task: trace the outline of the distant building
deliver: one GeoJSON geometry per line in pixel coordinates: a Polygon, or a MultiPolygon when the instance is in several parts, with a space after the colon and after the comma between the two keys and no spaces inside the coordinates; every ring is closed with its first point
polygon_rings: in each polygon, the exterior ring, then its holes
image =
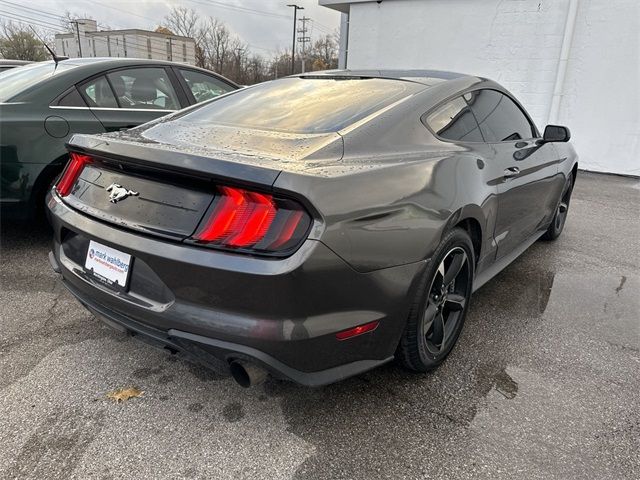
{"type": "Polygon", "coordinates": [[[191,38],[170,34],[168,30],[157,32],[138,29],[112,30],[98,31],[96,21],[88,19],[78,19],[76,31],[55,35],[56,51],[60,54],[71,58],[84,57],[121,57],[166,60],[195,65],[195,41],[191,38]]]}

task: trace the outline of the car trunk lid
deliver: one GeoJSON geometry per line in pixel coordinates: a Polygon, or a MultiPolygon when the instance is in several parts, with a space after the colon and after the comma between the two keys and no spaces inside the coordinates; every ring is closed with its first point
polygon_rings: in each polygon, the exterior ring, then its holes
{"type": "Polygon", "coordinates": [[[104,221],[147,233],[180,240],[192,234],[214,197],[214,190],[204,182],[194,181],[190,186],[187,179],[168,178],[162,175],[121,162],[95,160],[84,167],[78,178],[74,187],[65,200],[71,207],[104,221]]]}
{"type": "Polygon", "coordinates": [[[282,169],[304,171],[308,162],[317,165],[307,159],[322,150],[334,159],[342,155],[341,136],[334,134],[299,138],[289,135],[274,135],[270,132],[257,133],[241,132],[232,133],[227,129],[218,129],[218,135],[199,133],[188,126],[174,126],[172,136],[165,128],[159,129],[152,135],[130,131],[98,136],[90,135],[75,135],[68,146],[72,151],[88,155],[91,159],[81,172],[69,194],[63,199],[69,206],[103,221],[146,233],[181,240],[193,235],[216,195],[216,186],[230,184],[269,192],[282,169]],[[340,143],[337,148],[331,143],[340,143]],[[231,150],[230,145],[239,145],[231,150]]]}

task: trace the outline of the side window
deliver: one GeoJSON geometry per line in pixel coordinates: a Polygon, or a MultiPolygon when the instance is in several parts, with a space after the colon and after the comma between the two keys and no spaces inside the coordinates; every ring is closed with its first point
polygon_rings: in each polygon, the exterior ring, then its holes
{"type": "Polygon", "coordinates": [[[183,69],[179,69],[179,71],[192,93],[197,103],[213,98],[235,89],[233,87],[220,80],[215,77],[196,71],[183,69]]]}
{"type": "MultiPolygon", "coordinates": [[[[58,100],[57,104],[58,106],[75,107],[86,107],[87,105],[78,91],[74,86],[68,93],[58,100]]],[[[95,92],[95,89],[92,91],[95,92]]]]}
{"type": "Polygon", "coordinates": [[[482,142],[483,139],[475,119],[467,103],[463,97],[458,97],[440,106],[426,117],[426,122],[431,129],[439,136],[445,139],[456,141],[471,142],[482,142]]]}
{"type": "Polygon", "coordinates": [[[178,98],[168,76],[163,68],[132,68],[109,73],[107,76],[115,92],[120,108],[176,110],[181,108],[178,98]]]}
{"type": "Polygon", "coordinates": [[[101,76],[84,84],[79,88],[82,96],[90,107],[117,108],[118,106],[112,91],[105,77],[101,76]]]}
{"type": "Polygon", "coordinates": [[[469,103],[479,123],[482,134],[487,142],[497,142],[534,138],[533,127],[521,109],[507,96],[495,90],[484,89],[472,93],[469,103]]]}

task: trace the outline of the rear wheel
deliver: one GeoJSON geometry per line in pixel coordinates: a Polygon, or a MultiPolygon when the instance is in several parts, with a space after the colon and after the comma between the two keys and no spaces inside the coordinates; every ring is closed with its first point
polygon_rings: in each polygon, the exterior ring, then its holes
{"type": "Polygon", "coordinates": [[[464,230],[457,228],[447,234],[436,251],[426,271],[410,313],[406,328],[398,348],[398,358],[403,365],[411,370],[423,372],[433,369],[443,362],[454,346],[462,329],[470,301],[475,263],[471,239],[464,230]]]}
{"type": "Polygon", "coordinates": [[[52,166],[48,167],[41,175],[43,176],[39,180],[32,199],[33,205],[33,211],[35,219],[39,222],[46,221],[46,212],[45,199],[46,195],[54,186],[57,182],[61,174],[64,167],[64,163],[63,165],[52,166]]]}
{"type": "Polygon", "coordinates": [[[558,205],[552,221],[547,230],[542,237],[543,240],[551,241],[557,239],[562,232],[566,221],[573,187],[573,175],[571,175],[568,180],[566,187],[561,200],[558,205]]]}

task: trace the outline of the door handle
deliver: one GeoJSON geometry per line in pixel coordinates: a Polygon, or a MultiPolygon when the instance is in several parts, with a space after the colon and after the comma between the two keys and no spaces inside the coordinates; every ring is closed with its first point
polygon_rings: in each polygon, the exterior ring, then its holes
{"type": "Polygon", "coordinates": [[[504,177],[507,178],[512,178],[518,176],[520,173],[520,169],[517,167],[510,167],[504,170],[504,177]]]}

